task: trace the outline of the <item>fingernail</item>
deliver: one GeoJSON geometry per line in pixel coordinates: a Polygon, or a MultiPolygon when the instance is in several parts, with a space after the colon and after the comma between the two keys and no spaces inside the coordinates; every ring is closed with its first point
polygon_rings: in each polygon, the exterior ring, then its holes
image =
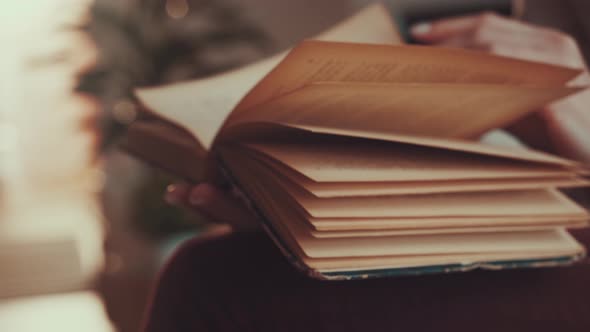
{"type": "Polygon", "coordinates": [[[411,31],[412,34],[421,35],[426,34],[430,32],[432,27],[430,23],[426,22],[422,22],[412,26],[411,31]]]}
{"type": "Polygon", "coordinates": [[[178,198],[175,194],[177,190],[177,188],[175,185],[171,184],[166,187],[166,191],[164,197],[165,200],[170,204],[174,204],[178,203],[178,198]]]}
{"type": "Polygon", "coordinates": [[[175,184],[171,184],[166,187],[166,192],[168,193],[172,193],[176,191],[177,190],[177,186],[175,184]]]}

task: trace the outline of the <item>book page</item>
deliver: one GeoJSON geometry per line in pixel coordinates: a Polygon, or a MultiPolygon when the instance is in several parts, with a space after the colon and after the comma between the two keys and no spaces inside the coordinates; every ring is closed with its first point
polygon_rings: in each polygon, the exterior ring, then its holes
{"type": "Polygon", "coordinates": [[[318,182],[392,182],[423,181],[427,182],[457,180],[528,178],[572,176],[572,172],[562,167],[487,156],[406,144],[352,139],[323,139],[319,137],[314,144],[304,144],[292,142],[276,143],[249,143],[240,145],[276,160],[309,179],[318,182]]]}
{"type": "Polygon", "coordinates": [[[317,198],[305,193],[290,188],[284,187],[289,193],[310,216],[318,218],[348,218],[369,217],[373,218],[392,217],[450,217],[540,215],[552,215],[550,214],[577,216],[586,215],[586,211],[574,203],[562,194],[555,190],[538,190],[516,191],[454,193],[393,196],[355,197],[317,198]]]}
{"type": "Polygon", "coordinates": [[[518,216],[472,217],[431,217],[409,218],[320,218],[309,217],[305,219],[312,225],[312,230],[321,231],[371,230],[410,230],[443,228],[447,229],[477,227],[501,227],[543,225],[550,225],[562,227],[569,227],[569,225],[587,224],[590,219],[590,214],[577,216],[557,215],[518,216]]]}
{"type": "MultiPolygon", "coordinates": [[[[261,177],[255,181],[245,181],[252,174],[256,174],[256,169],[249,167],[248,163],[238,166],[233,164],[232,170],[244,186],[244,190],[259,203],[259,208],[263,209],[265,217],[274,225],[284,241],[288,242],[292,250],[300,250],[306,257],[317,258],[368,257],[393,255],[398,256],[479,253],[527,253],[529,257],[535,254],[549,253],[555,255],[576,253],[584,250],[562,229],[543,231],[534,231],[469,234],[448,234],[346,238],[314,238],[302,220],[292,213],[292,207],[281,200],[285,193],[277,186],[273,175],[261,177]]],[[[419,205],[422,210],[428,205],[419,205]]]]}
{"type": "Polygon", "coordinates": [[[454,179],[446,178],[438,180],[398,181],[353,181],[349,178],[343,181],[333,182],[334,181],[322,182],[314,181],[286,164],[253,149],[243,152],[237,149],[233,153],[245,153],[247,158],[253,158],[267,165],[281,177],[317,197],[375,196],[382,195],[424,194],[450,192],[477,191],[519,190],[528,189],[559,188],[585,187],[590,186],[590,181],[578,176],[574,176],[568,171],[561,175],[561,171],[552,170],[550,176],[544,175],[532,176],[527,171],[523,177],[518,177],[507,170],[501,173],[497,178],[485,179],[454,179]]]}
{"type": "Polygon", "coordinates": [[[314,82],[362,82],[385,83],[458,83],[507,84],[511,85],[528,84],[540,86],[562,86],[580,73],[578,70],[496,56],[482,52],[448,48],[419,46],[376,45],[314,41],[305,41],[292,50],[275,69],[268,74],[236,107],[237,112],[232,118],[238,115],[243,116],[256,111],[253,107],[285,94],[289,93],[314,82]]]}
{"type": "Polygon", "coordinates": [[[516,178],[499,180],[495,179],[485,180],[432,181],[398,182],[335,182],[321,183],[310,181],[301,181],[290,179],[293,183],[298,185],[316,197],[339,197],[393,195],[427,194],[461,192],[486,191],[504,191],[533,189],[590,187],[590,181],[582,178],[573,177],[571,178],[565,177],[563,178],[532,178],[528,179],[516,178]]]}
{"type": "Polygon", "coordinates": [[[236,70],[209,78],[193,81],[179,83],[158,87],[152,87],[136,89],[135,94],[147,110],[179,126],[185,128],[193,134],[201,144],[205,150],[209,150],[214,138],[225,119],[237,103],[256,82],[260,79],[275,65],[281,60],[281,56],[275,56],[252,65],[236,70]]]}
{"type": "Polygon", "coordinates": [[[462,180],[416,181],[372,182],[315,182],[275,162],[271,167],[276,170],[286,180],[315,196],[320,198],[339,197],[347,197],[395,195],[428,194],[462,192],[485,191],[502,191],[536,189],[590,187],[590,180],[578,177],[546,178],[517,178],[470,180],[462,180]]]}
{"type": "Polygon", "coordinates": [[[559,252],[563,250],[571,253],[582,250],[580,246],[561,229],[535,231],[475,233],[465,234],[443,234],[404,236],[362,237],[349,239],[345,238],[337,238],[315,239],[308,235],[298,234],[297,238],[307,256],[312,257],[354,257],[392,255],[423,255],[473,253],[524,252],[532,253],[536,251],[547,252],[559,252]]]}
{"type": "Polygon", "coordinates": [[[343,129],[389,132],[408,135],[454,138],[474,138],[494,128],[503,127],[551,102],[581,90],[579,88],[555,87],[539,87],[527,85],[505,85],[445,83],[361,83],[322,82],[312,84],[258,106],[246,117],[234,120],[231,125],[235,125],[243,121],[262,121],[319,126],[343,129]]]}
{"type": "MultiPolygon", "coordinates": [[[[524,161],[542,163],[566,167],[581,173],[588,174],[588,169],[578,162],[555,156],[544,152],[518,147],[494,146],[471,141],[446,138],[435,138],[423,136],[419,137],[399,134],[388,132],[330,128],[317,126],[269,123],[260,123],[255,126],[249,125],[252,128],[256,128],[257,134],[252,136],[253,138],[260,137],[264,137],[266,132],[275,133],[282,131],[288,132],[291,135],[305,136],[305,133],[312,135],[334,135],[344,137],[352,137],[401,143],[443,149],[451,151],[459,151],[524,161]]],[[[252,133],[251,129],[239,134],[244,135],[252,133]]]]}
{"type": "Polygon", "coordinates": [[[312,223],[333,222],[337,219],[370,220],[381,218],[388,222],[399,220],[402,227],[404,219],[412,218],[419,225],[421,220],[447,218],[469,220],[475,218],[495,218],[500,226],[504,221],[509,223],[514,219],[534,219],[540,222],[549,220],[554,221],[561,218],[565,220],[578,221],[588,219],[588,213],[560,192],[550,189],[507,192],[477,192],[425,195],[357,197],[317,198],[305,193],[282,179],[266,165],[259,162],[231,149],[225,155],[241,168],[258,170],[255,172],[265,171],[265,177],[274,180],[273,188],[267,187],[268,190],[275,190],[282,193],[273,195],[274,200],[294,211],[298,209],[292,205],[297,205],[306,212],[302,215],[312,223]]]}
{"type": "MultiPolygon", "coordinates": [[[[230,113],[245,94],[274,67],[282,60],[286,51],[270,58],[263,60],[252,65],[204,79],[158,87],[136,89],[136,95],[146,108],[167,119],[187,128],[201,143],[205,149],[209,149],[217,133],[230,113]]],[[[318,35],[315,39],[326,40],[372,43],[400,43],[401,39],[392,23],[391,18],[386,8],[379,4],[374,4],[362,10],[358,13],[330,29],[318,35]]]]}
{"type": "Polygon", "coordinates": [[[552,224],[516,225],[502,226],[493,225],[485,227],[439,228],[402,229],[358,230],[328,231],[311,231],[311,235],[316,238],[346,238],[369,237],[398,236],[432,235],[441,234],[462,234],[485,233],[514,232],[530,231],[549,230],[553,230],[560,227],[569,228],[580,228],[588,226],[587,222],[560,222],[552,224]]]}

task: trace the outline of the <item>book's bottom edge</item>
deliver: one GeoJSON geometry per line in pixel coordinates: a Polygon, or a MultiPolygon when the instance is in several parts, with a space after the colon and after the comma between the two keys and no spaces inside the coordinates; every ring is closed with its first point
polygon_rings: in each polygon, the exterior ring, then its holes
{"type": "Polygon", "coordinates": [[[367,279],[381,277],[387,277],[434,274],[441,273],[467,272],[479,269],[484,270],[498,270],[524,268],[537,268],[550,267],[569,266],[587,256],[584,252],[577,255],[535,259],[511,260],[480,262],[476,262],[460,264],[431,265],[427,266],[392,268],[371,269],[350,271],[335,271],[325,272],[309,269],[314,271],[309,271],[310,275],[318,279],[331,280],[346,280],[367,279]]]}
{"type": "Polygon", "coordinates": [[[484,261],[453,264],[431,265],[408,267],[382,268],[347,271],[323,271],[312,268],[307,265],[284,244],[268,220],[263,218],[262,226],[265,231],[293,266],[313,278],[323,280],[351,280],[405,276],[414,276],[432,274],[442,274],[460,272],[466,272],[476,270],[496,270],[530,268],[543,268],[550,267],[569,266],[586,257],[586,251],[573,255],[552,257],[548,258],[531,258],[515,260],[484,261]]]}
{"type": "MultiPolygon", "coordinates": [[[[322,271],[311,268],[307,265],[285,245],[271,223],[259,207],[254,204],[245,194],[239,195],[249,209],[253,211],[261,222],[262,227],[281,251],[287,259],[295,268],[313,278],[323,280],[354,280],[387,277],[408,276],[412,276],[441,273],[466,272],[479,269],[486,270],[498,270],[522,268],[534,268],[568,266],[586,257],[586,251],[574,255],[545,258],[531,258],[519,260],[510,260],[475,262],[455,264],[432,265],[411,267],[382,268],[348,271],[322,271]]],[[[238,182],[229,171],[223,162],[221,162],[221,169],[228,181],[241,193],[242,189],[238,182]]]]}

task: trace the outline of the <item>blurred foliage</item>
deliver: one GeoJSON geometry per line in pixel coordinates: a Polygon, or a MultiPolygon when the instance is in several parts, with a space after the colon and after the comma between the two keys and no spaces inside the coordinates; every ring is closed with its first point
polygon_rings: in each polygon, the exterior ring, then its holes
{"type": "Polygon", "coordinates": [[[85,28],[95,41],[99,50],[99,63],[82,77],[79,89],[99,97],[104,111],[101,117],[101,124],[104,134],[103,147],[106,148],[115,142],[123,127],[113,116],[113,109],[119,101],[132,99],[132,91],[134,87],[157,85],[206,76],[251,62],[271,52],[273,48],[264,34],[251,22],[242,17],[238,8],[218,0],[187,0],[187,13],[182,17],[174,18],[169,15],[166,9],[167,3],[185,0],[96,0],[91,9],[91,19],[85,28]]]}
{"type": "MultiPolygon", "coordinates": [[[[95,95],[103,106],[99,121],[102,138],[102,150],[105,154],[107,163],[116,161],[116,157],[110,162],[108,151],[116,147],[116,143],[124,132],[126,124],[116,117],[116,109],[133,101],[133,88],[163,84],[206,76],[251,62],[274,51],[269,40],[256,25],[243,17],[239,8],[223,1],[209,0],[96,0],[91,9],[89,23],[84,28],[94,40],[99,51],[99,63],[81,78],[78,90],[95,95]]],[[[202,223],[202,219],[183,210],[169,206],[161,199],[165,188],[173,179],[161,171],[131,162],[143,176],[140,183],[131,193],[133,224],[145,234],[156,238],[187,229],[202,223]]],[[[132,172],[115,167],[107,168],[118,170],[107,174],[113,185],[125,186],[125,181],[116,181],[132,172]]]]}

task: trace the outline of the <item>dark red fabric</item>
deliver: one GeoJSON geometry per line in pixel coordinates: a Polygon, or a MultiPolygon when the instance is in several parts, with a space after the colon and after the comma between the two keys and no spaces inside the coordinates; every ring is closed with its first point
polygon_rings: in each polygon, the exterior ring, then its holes
{"type": "MultiPolygon", "coordinates": [[[[590,331],[590,262],[586,261],[572,267],[560,268],[487,271],[340,282],[312,280],[293,269],[266,235],[257,233],[243,233],[214,237],[196,238],[183,245],[164,270],[146,318],[146,331],[153,331],[414,331],[590,331]]],[[[590,243],[590,231],[583,231],[577,235],[583,242],[590,243]]]]}

